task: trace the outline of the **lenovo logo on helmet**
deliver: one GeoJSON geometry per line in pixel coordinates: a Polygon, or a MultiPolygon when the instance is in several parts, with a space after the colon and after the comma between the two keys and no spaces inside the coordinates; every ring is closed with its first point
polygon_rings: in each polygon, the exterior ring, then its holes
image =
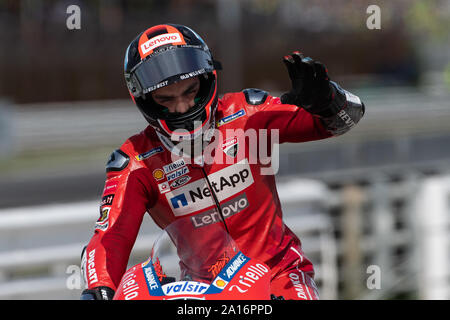
{"type": "Polygon", "coordinates": [[[180,34],[176,33],[171,33],[167,34],[164,34],[156,36],[147,41],[141,45],[141,50],[143,55],[144,55],[158,47],[163,45],[177,43],[182,41],[180,34]]]}

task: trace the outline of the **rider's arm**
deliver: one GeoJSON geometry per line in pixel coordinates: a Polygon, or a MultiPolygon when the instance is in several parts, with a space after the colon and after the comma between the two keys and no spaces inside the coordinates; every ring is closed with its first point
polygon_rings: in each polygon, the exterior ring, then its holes
{"type": "Polygon", "coordinates": [[[145,185],[145,176],[141,174],[142,170],[131,168],[130,159],[126,153],[119,149],[113,152],[107,165],[107,177],[100,207],[100,217],[96,223],[94,234],[84,251],[82,259],[82,267],[88,290],[100,291],[97,288],[107,287],[115,291],[126,268],[129,256],[135,241],[150,198],[145,185]]]}
{"type": "Polygon", "coordinates": [[[284,57],[283,61],[286,65],[292,86],[291,90],[282,95],[280,100],[284,104],[291,104],[302,108],[312,115],[320,119],[326,130],[334,136],[340,135],[351,129],[364,115],[365,107],[360,98],[343,89],[329,78],[328,71],[324,64],[307,57],[306,58],[298,51],[290,55],[284,57]]]}
{"type": "MultiPolygon", "coordinates": [[[[326,114],[322,115],[313,114],[302,107],[293,104],[283,103],[280,98],[271,96],[261,90],[249,89],[243,90],[247,100],[254,95],[258,96],[261,100],[251,108],[255,108],[256,112],[250,116],[247,124],[250,128],[261,129],[267,129],[269,134],[273,130],[278,133],[279,143],[290,142],[301,142],[312,141],[340,135],[350,130],[361,118],[364,112],[364,107],[358,97],[344,92],[336,87],[339,92],[329,104],[329,108],[326,114]]],[[[256,103],[256,99],[252,102],[256,103]]]]}
{"type": "Polygon", "coordinates": [[[363,116],[365,107],[360,98],[341,88],[334,82],[330,81],[326,67],[321,63],[305,57],[301,53],[296,52],[291,55],[284,57],[284,59],[292,85],[291,90],[278,98],[269,97],[264,91],[249,89],[244,90],[245,97],[249,105],[258,105],[260,110],[250,120],[250,124],[255,127],[279,130],[280,142],[299,142],[315,140],[343,134],[355,126],[363,116]]]}

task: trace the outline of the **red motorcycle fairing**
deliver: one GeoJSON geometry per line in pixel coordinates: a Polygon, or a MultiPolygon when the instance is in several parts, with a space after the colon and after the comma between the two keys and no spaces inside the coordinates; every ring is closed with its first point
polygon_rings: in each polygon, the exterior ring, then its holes
{"type": "Polygon", "coordinates": [[[212,281],[178,281],[166,283],[168,277],[158,272],[159,262],[150,259],[129,269],[124,275],[119,285],[114,298],[116,300],[166,300],[185,299],[208,300],[270,300],[270,268],[262,262],[246,257],[240,250],[217,274],[212,281]]]}

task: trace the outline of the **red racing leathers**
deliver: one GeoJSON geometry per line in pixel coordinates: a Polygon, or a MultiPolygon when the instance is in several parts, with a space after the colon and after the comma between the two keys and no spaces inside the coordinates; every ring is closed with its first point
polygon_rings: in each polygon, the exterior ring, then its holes
{"type": "Polygon", "coordinates": [[[84,253],[83,266],[89,289],[105,285],[115,290],[126,270],[128,260],[144,215],[147,211],[157,225],[163,228],[177,218],[190,215],[192,223],[197,229],[218,221],[218,208],[214,198],[219,201],[229,232],[245,255],[263,261],[272,269],[272,294],[290,299],[318,299],[313,279],[314,273],[312,264],[303,254],[299,238],[283,223],[281,206],[276,188],[274,174],[266,174],[270,168],[265,147],[267,140],[278,142],[302,142],[327,138],[333,136],[332,131],[323,119],[312,115],[297,106],[282,104],[278,98],[247,90],[243,92],[226,94],[219,102],[216,116],[217,128],[215,143],[204,149],[211,154],[209,163],[206,158],[204,166],[189,163],[188,159],[176,156],[150,126],[140,133],[131,137],[117,150],[113,153],[107,166],[107,176],[100,209],[101,215],[96,224],[95,232],[84,253]]]}

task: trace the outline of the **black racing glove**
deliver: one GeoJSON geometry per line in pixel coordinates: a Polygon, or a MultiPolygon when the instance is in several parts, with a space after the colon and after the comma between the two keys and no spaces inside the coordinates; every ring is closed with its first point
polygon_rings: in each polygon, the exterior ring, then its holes
{"type": "Polygon", "coordinates": [[[327,116],[328,107],[333,97],[334,88],[330,83],[327,70],[323,64],[308,57],[306,58],[299,52],[297,51],[292,54],[284,57],[283,61],[287,67],[288,73],[292,83],[292,89],[280,97],[283,104],[292,104],[303,108],[310,113],[321,116],[327,116]]]}
{"type": "Polygon", "coordinates": [[[115,292],[111,288],[104,286],[99,286],[101,287],[96,287],[92,289],[87,289],[83,291],[80,300],[112,300],[114,296],[115,292]]]}

